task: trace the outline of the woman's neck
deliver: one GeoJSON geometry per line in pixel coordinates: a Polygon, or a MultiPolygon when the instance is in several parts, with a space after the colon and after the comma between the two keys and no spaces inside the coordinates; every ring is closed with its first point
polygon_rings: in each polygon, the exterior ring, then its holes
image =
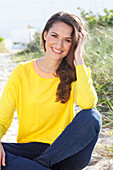
{"type": "Polygon", "coordinates": [[[56,61],[54,60],[49,58],[49,60],[47,57],[43,57],[39,59],[37,59],[36,63],[37,61],[38,66],[43,72],[48,73],[55,73],[61,62],[62,61],[58,62],[60,61],[56,61]]]}

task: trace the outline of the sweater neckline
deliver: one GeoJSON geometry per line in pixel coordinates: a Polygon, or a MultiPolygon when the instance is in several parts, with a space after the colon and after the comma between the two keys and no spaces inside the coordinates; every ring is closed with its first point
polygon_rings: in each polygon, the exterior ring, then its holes
{"type": "Polygon", "coordinates": [[[42,78],[49,79],[57,77],[55,75],[55,73],[47,73],[42,71],[39,67],[36,62],[36,58],[34,61],[33,59],[33,68],[36,74],[42,78]]]}

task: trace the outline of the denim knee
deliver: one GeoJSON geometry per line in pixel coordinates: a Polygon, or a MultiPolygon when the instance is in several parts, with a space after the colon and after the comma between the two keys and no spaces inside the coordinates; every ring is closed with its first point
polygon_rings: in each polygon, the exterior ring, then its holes
{"type": "Polygon", "coordinates": [[[87,124],[88,122],[88,124],[93,126],[91,127],[95,127],[95,128],[97,135],[100,131],[102,124],[102,118],[99,112],[97,111],[99,110],[91,109],[84,109],[86,110],[82,110],[77,114],[82,116],[84,121],[86,121],[87,124]]]}
{"type": "Polygon", "coordinates": [[[86,152],[82,158],[86,158],[84,161],[85,166],[89,161],[91,153],[98,137],[101,126],[101,117],[99,113],[99,112],[94,109],[86,109],[88,110],[83,110],[78,113],[74,118],[72,121],[65,129],[62,133],[53,143],[47,150],[40,155],[40,157],[36,158],[36,162],[38,162],[47,167],[50,167],[59,162],[69,157],[78,153],[83,150],[84,150],[85,147],[90,145],[91,142],[95,139],[94,145],[92,145],[91,149],[87,149],[89,150],[87,153],[90,154],[86,157],[86,152]]]}

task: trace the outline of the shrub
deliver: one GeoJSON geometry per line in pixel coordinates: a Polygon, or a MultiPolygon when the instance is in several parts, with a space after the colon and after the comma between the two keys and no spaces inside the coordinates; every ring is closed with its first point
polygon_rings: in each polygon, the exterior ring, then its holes
{"type": "Polygon", "coordinates": [[[0,43],[3,42],[4,42],[4,38],[0,37],[0,43]]]}
{"type": "Polygon", "coordinates": [[[113,10],[109,10],[109,12],[105,7],[104,12],[105,14],[103,15],[95,14],[94,15],[92,11],[86,12],[84,11],[86,10],[84,10],[79,7],[79,8],[76,9],[80,10],[80,13],[83,18],[87,23],[90,29],[94,28],[96,25],[96,27],[101,26],[107,27],[108,26],[113,27],[113,10]]]}

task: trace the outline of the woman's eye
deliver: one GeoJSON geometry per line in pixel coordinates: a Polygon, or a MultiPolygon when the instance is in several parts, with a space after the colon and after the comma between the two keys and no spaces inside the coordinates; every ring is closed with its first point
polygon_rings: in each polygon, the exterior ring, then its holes
{"type": "Polygon", "coordinates": [[[57,37],[57,35],[52,34],[53,37],[57,37]]]}
{"type": "Polygon", "coordinates": [[[67,39],[67,40],[65,41],[70,43],[72,41],[67,39]]]}

